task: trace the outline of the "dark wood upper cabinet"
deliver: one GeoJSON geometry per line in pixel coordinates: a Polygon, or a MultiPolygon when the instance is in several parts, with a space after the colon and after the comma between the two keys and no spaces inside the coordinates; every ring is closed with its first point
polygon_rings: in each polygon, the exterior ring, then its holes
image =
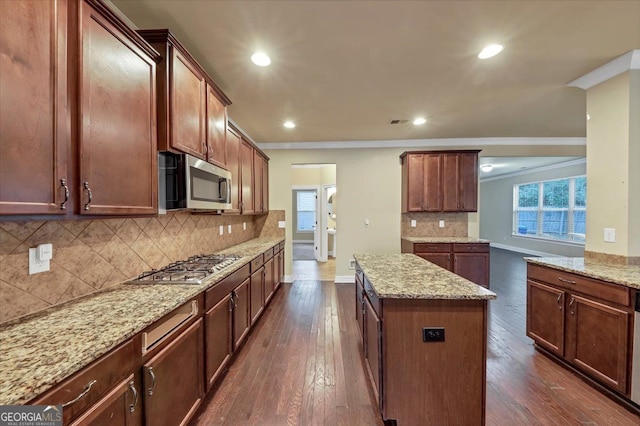
{"type": "Polygon", "coordinates": [[[263,164],[262,165],[262,199],[263,207],[262,211],[266,214],[269,210],[269,189],[268,185],[269,181],[269,160],[263,157],[262,160],[263,164]]]}
{"type": "Polygon", "coordinates": [[[227,169],[226,150],[227,124],[227,116],[226,105],[220,100],[214,87],[207,83],[207,160],[211,163],[227,169]]]}
{"type": "Polygon", "coordinates": [[[99,1],[85,1],[81,4],[81,39],[79,104],[79,155],[80,159],[79,190],[81,194],[79,209],[80,214],[153,214],[157,212],[157,150],[155,64],[151,49],[134,33],[114,19],[111,12],[99,1]]]}
{"type": "Polygon", "coordinates": [[[254,200],[253,196],[254,186],[254,180],[253,165],[254,157],[252,145],[243,139],[242,138],[240,145],[240,149],[241,195],[240,193],[241,201],[241,213],[250,214],[254,213],[254,200]]]}
{"type": "Polygon", "coordinates": [[[253,175],[254,183],[253,187],[254,203],[254,213],[263,213],[263,201],[262,196],[263,190],[262,183],[263,173],[262,175],[263,161],[262,157],[257,150],[253,150],[253,175]]]}
{"type": "Polygon", "coordinates": [[[240,159],[240,137],[234,130],[230,129],[227,132],[225,148],[226,152],[226,165],[227,169],[231,174],[231,209],[225,210],[225,213],[239,213],[240,211],[241,180],[240,159]]]}
{"type": "Polygon", "coordinates": [[[70,188],[71,183],[67,174],[67,152],[70,140],[69,122],[67,118],[67,0],[49,1],[0,1],[0,115],[3,124],[0,133],[0,215],[37,214],[66,214],[70,202],[65,203],[65,187],[70,188]]]}
{"type": "Polygon", "coordinates": [[[478,159],[478,150],[470,151],[430,151],[406,152],[401,155],[402,161],[402,212],[438,212],[447,211],[466,212],[477,211],[478,159]]]}

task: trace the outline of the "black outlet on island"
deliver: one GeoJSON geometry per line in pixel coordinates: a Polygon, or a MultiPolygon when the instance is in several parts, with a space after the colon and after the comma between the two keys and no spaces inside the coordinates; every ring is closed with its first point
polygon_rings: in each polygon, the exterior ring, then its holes
{"type": "Polygon", "coordinates": [[[422,332],[423,342],[445,342],[445,331],[444,327],[423,327],[422,332]]]}

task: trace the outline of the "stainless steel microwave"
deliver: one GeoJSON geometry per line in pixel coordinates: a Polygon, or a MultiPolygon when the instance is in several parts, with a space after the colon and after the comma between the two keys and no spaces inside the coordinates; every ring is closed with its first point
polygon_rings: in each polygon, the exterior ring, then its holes
{"type": "Polygon", "coordinates": [[[196,210],[222,210],[231,208],[231,173],[221,168],[187,154],[177,154],[166,152],[160,152],[158,161],[159,167],[159,193],[160,209],[171,210],[185,209],[196,210]]]}

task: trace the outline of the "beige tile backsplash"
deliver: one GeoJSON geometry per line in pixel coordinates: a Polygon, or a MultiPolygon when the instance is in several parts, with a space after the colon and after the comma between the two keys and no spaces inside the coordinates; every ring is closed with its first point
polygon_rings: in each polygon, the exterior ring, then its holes
{"type": "Polygon", "coordinates": [[[259,236],[284,236],[284,230],[276,228],[278,220],[284,220],[284,211],[272,211],[266,216],[236,216],[204,215],[175,212],[150,218],[9,222],[0,222],[0,323],[91,293],[134,277],[146,270],[157,268],[192,255],[214,252],[259,236]],[[28,276],[28,249],[44,243],[53,243],[53,257],[50,271],[28,276]],[[219,225],[224,225],[224,236],[219,235],[219,225]],[[228,234],[228,225],[232,226],[232,233],[228,234]],[[243,231],[243,222],[248,226],[243,231]]]}
{"type": "Polygon", "coordinates": [[[401,233],[401,237],[464,237],[468,236],[468,214],[456,212],[452,213],[443,213],[421,212],[419,213],[408,213],[402,214],[401,233]],[[445,228],[439,228],[439,220],[445,220],[445,228]],[[412,228],[410,225],[412,219],[416,221],[416,227],[412,228]]]}

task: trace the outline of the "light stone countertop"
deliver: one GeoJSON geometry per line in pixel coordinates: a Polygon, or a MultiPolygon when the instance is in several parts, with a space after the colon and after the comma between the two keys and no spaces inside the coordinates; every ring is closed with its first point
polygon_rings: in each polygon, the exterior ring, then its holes
{"type": "Polygon", "coordinates": [[[525,257],[524,259],[529,263],[535,264],[580,275],[601,280],[608,282],[633,288],[640,289],[640,266],[622,265],[618,265],[588,260],[581,257],[576,258],[568,257],[555,257],[543,258],[525,257]]]}
{"type": "Polygon", "coordinates": [[[475,243],[490,243],[490,240],[468,237],[402,237],[402,239],[413,243],[475,243]]]}
{"type": "Polygon", "coordinates": [[[413,254],[355,254],[354,257],[368,279],[379,298],[410,299],[465,299],[469,300],[488,299],[496,299],[496,294],[491,291],[419,257],[413,254]]]}
{"type": "Polygon", "coordinates": [[[165,315],[215,284],[220,280],[248,263],[256,256],[283,240],[282,238],[257,238],[226,249],[220,252],[244,256],[228,268],[213,276],[211,280],[201,285],[151,284],[120,284],[103,291],[3,324],[0,328],[0,405],[24,404],[62,380],[94,361],[165,315]]]}

